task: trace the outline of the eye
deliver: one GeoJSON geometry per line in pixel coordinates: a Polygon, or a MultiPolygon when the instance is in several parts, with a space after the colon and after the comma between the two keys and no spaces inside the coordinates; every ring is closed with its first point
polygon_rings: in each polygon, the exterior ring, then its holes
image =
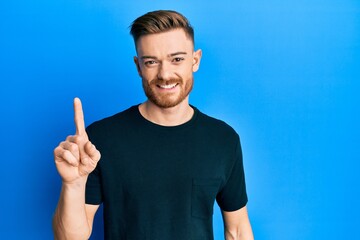
{"type": "Polygon", "coordinates": [[[184,60],[185,59],[181,57],[177,57],[173,59],[172,62],[178,63],[184,60]]]}
{"type": "Polygon", "coordinates": [[[154,60],[147,60],[149,61],[145,61],[144,63],[146,66],[150,66],[155,64],[158,63],[154,60]]]}

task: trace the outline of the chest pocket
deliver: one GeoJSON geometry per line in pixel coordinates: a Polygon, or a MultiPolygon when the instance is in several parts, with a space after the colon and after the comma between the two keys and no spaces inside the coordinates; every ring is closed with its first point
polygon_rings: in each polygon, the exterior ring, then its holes
{"type": "Polygon", "coordinates": [[[221,180],[216,178],[194,178],[192,182],[192,186],[191,207],[191,213],[193,217],[204,218],[210,218],[213,214],[213,207],[216,196],[218,192],[221,180]]]}

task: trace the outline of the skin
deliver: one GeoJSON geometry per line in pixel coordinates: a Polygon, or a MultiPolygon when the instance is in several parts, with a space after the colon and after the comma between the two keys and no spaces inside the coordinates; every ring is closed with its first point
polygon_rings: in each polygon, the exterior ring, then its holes
{"type": "Polygon", "coordinates": [[[151,98],[139,106],[140,113],[147,119],[157,124],[167,126],[173,126],[181,124],[191,119],[194,110],[190,107],[188,100],[190,91],[192,87],[193,77],[193,72],[196,72],[199,68],[202,53],[201,50],[194,51],[193,44],[182,29],[178,29],[163,33],[147,35],[140,38],[137,43],[137,50],[138,56],[134,57],[134,61],[146,92],[146,86],[148,86],[156,97],[163,103],[167,102],[172,107],[166,107],[151,100],[151,98]],[[163,89],[158,85],[181,81],[173,89],[163,89]],[[152,82],[158,83],[160,84],[150,84],[152,82]]]}
{"type": "Polygon", "coordinates": [[[228,240],[253,240],[254,238],[253,234],[248,215],[246,206],[238,210],[231,212],[222,211],[222,213],[224,224],[224,229],[225,239],[228,240]]]}
{"type": "Polygon", "coordinates": [[[80,99],[75,98],[74,103],[75,121],[76,131],[75,135],[68,136],[65,141],[61,142],[54,150],[54,155],[56,167],[62,179],[62,188],[58,204],[53,219],[53,226],[55,239],[89,239],[92,228],[93,219],[98,206],[90,205],[85,205],[85,187],[88,175],[94,170],[100,158],[100,153],[96,148],[89,140],[85,130],[84,116],[80,99]]]}
{"type": "MultiPolygon", "coordinates": [[[[182,124],[190,120],[194,112],[189,103],[189,96],[193,83],[193,75],[199,68],[202,53],[201,50],[194,51],[194,44],[181,28],[167,32],[142,36],[137,43],[137,55],[133,58],[139,74],[142,79],[144,90],[148,97],[147,101],[139,105],[139,110],[143,117],[154,123],[165,126],[174,126],[182,124]]],[[[94,216],[100,205],[93,205],[85,204],[85,187],[88,175],[94,170],[100,158],[100,153],[89,140],[85,130],[84,116],[80,99],[74,98],[74,107],[76,131],[75,135],[69,136],[55,148],[54,153],[56,167],[62,179],[62,188],[57,208],[53,220],[53,226],[55,239],[88,239],[91,234],[94,216]]],[[[241,239],[252,240],[253,236],[246,207],[233,212],[222,212],[224,222],[226,239],[241,239]]]]}

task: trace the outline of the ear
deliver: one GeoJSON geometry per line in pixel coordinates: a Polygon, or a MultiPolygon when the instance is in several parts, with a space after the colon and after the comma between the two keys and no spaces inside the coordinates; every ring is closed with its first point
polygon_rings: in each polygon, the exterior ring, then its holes
{"type": "Polygon", "coordinates": [[[139,76],[142,77],[141,71],[139,63],[139,61],[138,57],[134,56],[134,62],[136,66],[139,76]]]}
{"type": "Polygon", "coordinates": [[[192,68],[193,72],[196,72],[199,68],[202,55],[202,50],[200,49],[196,51],[193,54],[193,64],[192,68]]]}

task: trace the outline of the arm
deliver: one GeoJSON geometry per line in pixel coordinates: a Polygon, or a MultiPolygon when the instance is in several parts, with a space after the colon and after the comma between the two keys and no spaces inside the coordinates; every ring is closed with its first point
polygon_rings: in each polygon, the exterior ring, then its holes
{"type": "Polygon", "coordinates": [[[62,188],[58,204],[53,219],[53,228],[55,239],[88,239],[91,234],[94,216],[99,206],[97,205],[85,205],[85,187],[88,176],[95,168],[100,158],[100,153],[96,148],[89,140],[85,130],[84,118],[81,103],[79,99],[74,99],[76,134],[72,136],[68,136],[66,140],[62,142],[54,150],[55,163],[58,171],[62,179],[62,188]]]}
{"type": "Polygon", "coordinates": [[[225,239],[228,240],[252,240],[254,239],[248,215],[246,206],[238,210],[230,212],[224,211],[222,211],[223,218],[224,224],[225,239]]]}
{"type": "Polygon", "coordinates": [[[55,239],[59,240],[62,239],[87,239],[90,237],[92,230],[93,220],[96,212],[100,205],[91,205],[85,204],[85,191],[83,186],[70,186],[63,184],[58,204],[53,219],[53,228],[55,239]]]}

